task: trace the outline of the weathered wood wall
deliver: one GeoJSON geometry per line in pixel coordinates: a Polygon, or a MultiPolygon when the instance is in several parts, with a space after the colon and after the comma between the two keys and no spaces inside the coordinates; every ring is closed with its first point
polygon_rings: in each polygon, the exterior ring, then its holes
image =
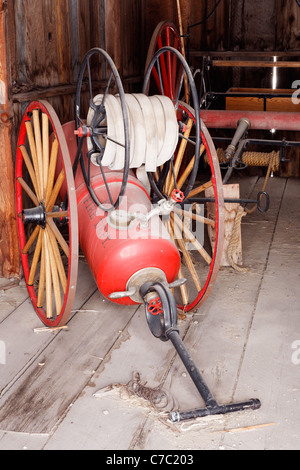
{"type": "MultiPolygon", "coordinates": [[[[191,48],[198,50],[213,50],[228,49],[230,46],[229,42],[230,32],[230,22],[231,0],[222,0],[219,6],[209,20],[203,24],[191,29],[191,48]]],[[[147,10],[146,33],[147,40],[149,41],[152,33],[156,25],[161,21],[168,20],[174,22],[178,27],[177,0],[147,0],[147,10]]],[[[216,0],[197,1],[180,0],[181,11],[184,35],[188,33],[188,27],[193,25],[203,20],[214,8],[216,4],[216,0]]]]}
{"type": "Polygon", "coordinates": [[[115,62],[125,83],[134,83],[142,78],[143,69],[140,64],[144,51],[143,33],[144,17],[144,0],[10,0],[8,11],[10,28],[9,43],[11,58],[12,98],[15,103],[23,103],[33,98],[38,90],[38,96],[51,99],[62,122],[73,118],[73,106],[72,97],[80,66],[84,56],[92,47],[100,47],[105,49],[111,56],[115,62]]]}

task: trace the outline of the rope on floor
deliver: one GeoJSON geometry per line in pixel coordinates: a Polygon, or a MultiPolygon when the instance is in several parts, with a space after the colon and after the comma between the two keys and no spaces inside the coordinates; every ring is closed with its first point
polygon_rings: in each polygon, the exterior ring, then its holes
{"type": "Polygon", "coordinates": [[[230,264],[230,266],[234,268],[236,271],[241,272],[248,272],[249,268],[239,266],[233,261],[233,257],[234,251],[240,239],[240,230],[241,226],[242,218],[247,215],[246,211],[245,210],[242,206],[239,206],[236,216],[232,232],[232,235],[228,246],[227,253],[228,260],[230,264]]]}
{"type": "MultiPolygon", "coordinates": [[[[271,174],[272,173],[279,170],[280,162],[280,152],[274,151],[270,153],[254,152],[245,152],[243,155],[243,162],[250,166],[267,166],[268,168],[262,189],[262,193],[266,190],[267,184],[271,174]]],[[[233,262],[233,253],[236,246],[239,240],[239,236],[242,218],[248,214],[252,214],[257,208],[257,203],[250,209],[244,208],[241,206],[239,206],[236,217],[230,242],[229,242],[227,254],[229,263],[236,271],[241,272],[245,272],[249,271],[249,268],[242,267],[233,262]]],[[[223,159],[223,149],[218,149],[218,156],[221,162],[223,159]]]]}

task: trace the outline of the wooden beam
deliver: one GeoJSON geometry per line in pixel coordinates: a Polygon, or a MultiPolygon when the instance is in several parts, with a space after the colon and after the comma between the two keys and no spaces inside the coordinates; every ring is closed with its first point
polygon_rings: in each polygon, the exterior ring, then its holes
{"type": "Polygon", "coordinates": [[[279,61],[275,62],[267,61],[256,61],[236,60],[212,60],[212,66],[217,67],[248,67],[253,68],[251,67],[266,68],[300,68],[300,63],[292,61],[279,61]]]}
{"type": "Polygon", "coordinates": [[[0,188],[0,277],[11,278],[20,278],[20,263],[15,213],[14,186],[14,173],[12,159],[11,136],[11,112],[8,94],[8,86],[10,73],[8,68],[9,64],[6,47],[7,41],[7,10],[7,1],[0,0],[0,165],[1,169],[0,188]]]}
{"type": "Polygon", "coordinates": [[[269,58],[270,60],[274,57],[300,57],[300,51],[295,50],[277,51],[273,50],[273,51],[217,51],[206,51],[190,50],[190,56],[195,57],[201,57],[203,56],[213,58],[219,57],[226,58],[239,57],[244,59],[247,58],[269,58]]]}
{"type": "MultiPolygon", "coordinates": [[[[40,87],[39,88],[35,88],[29,91],[20,92],[12,94],[12,101],[15,103],[22,103],[35,100],[46,99],[62,96],[75,94],[76,90],[76,84],[67,84],[65,85],[60,85],[49,87],[44,88],[40,87]]],[[[128,84],[143,83],[143,77],[144,76],[140,75],[133,76],[127,77],[123,79],[123,84],[128,84]]],[[[93,82],[93,87],[105,87],[107,83],[107,80],[100,80],[93,82]]],[[[82,87],[83,92],[89,88],[88,87],[85,83],[82,87]]]]}

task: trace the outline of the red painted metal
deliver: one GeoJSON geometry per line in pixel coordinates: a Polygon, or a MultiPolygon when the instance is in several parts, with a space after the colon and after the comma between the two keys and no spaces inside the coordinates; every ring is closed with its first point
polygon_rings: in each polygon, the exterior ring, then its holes
{"type": "MultiPolygon", "coordinates": [[[[93,201],[88,191],[80,168],[78,168],[75,180],[79,226],[79,242],[101,293],[106,297],[115,292],[124,292],[131,277],[138,272],[146,268],[157,268],[164,272],[169,283],[173,282],[177,277],[180,267],[180,256],[175,244],[171,241],[168,233],[158,217],[153,218],[145,229],[137,218],[123,228],[117,228],[110,220],[109,214],[102,211],[93,201]]],[[[151,202],[148,194],[138,179],[130,173],[128,180],[127,189],[118,210],[132,213],[142,213],[146,215],[151,209],[151,202]]],[[[105,183],[98,167],[92,165],[91,179],[92,187],[99,200],[104,201],[107,197],[105,183]]],[[[122,173],[114,172],[107,170],[105,176],[113,198],[118,196],[123,177],[122,173]]],[[[74,122],[63,125],[72,161],[74,161],[77,148],[77,143],[74,134],[74,122]]],[[[127,297],[126,298],[112,300],[119,304],[136,304],[127,297]]]]}
{"type": "MultiPolygon", "coordinates": [[[[160,94],[167,96],[172,100],[177,97],[181,75],[177,69],[178,62],[176,57],[167,51],[166,58],[161,55],[159,60],[161,71],[161,81],[156,69],[153,69],[153,74],[158,90],[160,90],[160,94]]],[[[159,23],[153,34],[150,44],[146,61],[145,71],[146,70],[155,52],[164,47],[173,47],[181,52],[180,36],[175,25],[169,21],[164,21],[159,23]]]]}
{"type": "Polygon", "coordinates": [[[160,297],[158,297],[150,301],[148,306],[147,309],[149,313],[155,316],[162,314],[163,314],[163,306],[160,297]]]}
{"type": "Polygon", "coordinates": [[[270,130],[272,129],[286,131],[300,131],[300,113],[284,112],[245,111],[214,110],[201,110],[200,116],[207,128],[223,129],[228,128],[235,129],[240,118],[246,118],[250,120],[251,124],[251,129],[262,130],[270,130]]]}
{"type": "MultiPolygon", "coordinates": [[[[130,278],[139,271],[149,267],[159,269],[165,273],[168,282],[174,282],[180,267],[180,257],[177,249],[167,236],[159,219],[152,219],[147,228],[143,229],[140,222],[136,219],[131,222],[129,226],[121,229],[111,224],[109,216],[99,209],[92,200],[86,187],[78,187],[77,192],[78,196],[79,242],[101,293],[106,297],[115,292],[126,291],[127,284],[130,278]]],[[[147,214],[151,209],[151,203],[147,194],[134,178],[130,177],[128,181],[127,189],[120,206],[120,210],[147,214]]],[[[109,182],[111,194],[118,194],[123,175],[111,174],[107,173],[106,176],[109,182]]],[[[93,183],[94,189],[100,200],[105,196],[106,191],[103,179],[99,176],[93,183]]],[[[126,298],[114,301],[123,304],[135,303],[126,298]]]]}

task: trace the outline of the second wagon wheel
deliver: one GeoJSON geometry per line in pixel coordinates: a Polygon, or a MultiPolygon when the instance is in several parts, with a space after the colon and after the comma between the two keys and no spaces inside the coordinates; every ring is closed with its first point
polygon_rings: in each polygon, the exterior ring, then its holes
{"type": "Polygon", "coordinates": [[[59,120],[54,110],[50,104],[44,101],[35,101],[28,106],[24,114],[20,128],[17,149],[15,179],[17,225],[22,265],[26,285],[33,305],[37,314],[43,323],[49,327],[63,326],[69,317],[72,307],[76,289],[78,266],[78,228],[76,194],[72,167],[67,143],[59,120]]]}
{"type": "Polygon", "coordinates": [[[191,93],[190,97],[194,105],[194,108],[181,101],[173,100],[179,126],[179,141],[173,159],[162,167],[157,169],[156,174],[149,174],[154,202],[164,197],[169,198],[174,188],[184,191],[185,198],[180,207],[176,206],[175,210],[170,219],[165,222],[182,256],[182,266],[178,277],[187,279],[186,284],[176,289],[175,296],[178,308],[185,312],[193,310],[206,300],[211,291],[214,284],[219,270],[222,253],[224,236],[224,205],[222,179],[215,147],[208,131],[200,118],[199,103],[192,76],[188,66],[179,52],[172,48],[162,48],[154,56],[145,75],[144,92],[154,94],[161,92],[161,88],[157,89],[156,75],[161,76],[159,56],[171,52],[183,66],[177,68],[181,74],[180,87],[184,86],[182,78],[184,73],[188,76],[191,93]],[[215,217],[208,216],[208,205],[205,201],[206,190],[212,191],[214,201],[211,205],[210,212],[214,213],[215,217]],[[197,203],[197,198],[202,198],[201,202],[197,203]],[[208,160],[209,164],[204,163],[208,160]]]}
{"type": "MultiPolygon", "coordinates": [[[[161,77],[154,71],[154,77],[156,81],[157,87],[160,91],[160,94],[167,96],[172,99],[176,98],[178,94],[180,85],[180,72],[178,75],[178,63],[182,68],[182,66],[176,55],[169,53],[164,56],[160,56],[161,77]]],[[[169,21],[163,21],[158,24],[153,33],[148,50],[145,68],[146,72],[153,57],[158,50],[164,47],[171,47],[181,52],[181,40],[179,32],[174,24],[169,21]]]]}

